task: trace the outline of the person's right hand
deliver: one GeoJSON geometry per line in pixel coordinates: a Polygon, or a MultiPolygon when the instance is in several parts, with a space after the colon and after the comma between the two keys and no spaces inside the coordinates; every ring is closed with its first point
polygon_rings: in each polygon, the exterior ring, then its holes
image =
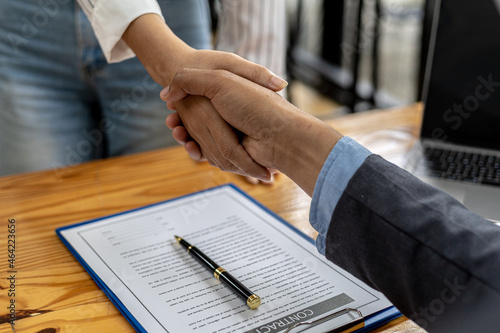
{"type": "MultiPolygon", "coordinates": [[[[170,126],[177,125],[186,113],[198,112],[197,108],[184,105],[191,97],[185,98],[190,94],[208,97],[214,108],[211,112],[208,108],[202,112],[212,114],[216,111],[222,119],[246,135],[241,140],[241,145],[254,161],[266,168],[276,169],[285,173],[311,194],[318,174],[331,149],[342,136],[330,127],[314,117],[300,110],[272,91],[226,71],[186,69],[177,73],[164,99],[169,107],[179,111],[179,115],[170,115],[165,122],[170,126]]],[[[190,134],[201,146],[202,153],[228,145],[223,139],[217,137],[217,127],[213,127],[207,119],[207,126],[212,129],[203,134],[189,129],[183,133],[186,139],[190,134]],[[202,140],[196,139],[197,135],[212,135],[210,139],[202,140]]],[[[233,154],[225,154],[233,165],[246,165],[233,154]]],[[[178,130],[183,131],[182,126],[178,130]]]]}
{"type": "MultiPolygon", "coordinates": [[[[172,114],[167,117],[166,124],[172,131],[172,135],[179,144],[184,145],[185,150],[192,159],[199,161],[214,161],[218,160],[224,163],[228,161],[223,157],[225,152],[230,152],[229,143],[235,144],[232,148],[236,149],[240,151],[241,156],[248,155],[247,150],[241,150],[239,139],[232,142],[228,142],[227,148],[223,151],[218,149],[215,151],[203,152],[196,139],[190,136],[189,132],[197,134],[209,131],[208,126],[209,122],[215,119],[221,119],[218,114],[213,117],[211,115],[210,109],[214,109],[209,100],[205,99],[204,102],[200,100],[198,106],[197,104],[194,111],[190,104],[192,103],[182,103],[182,106],[177,105],[176,108],[184,108],[188,110],[182,112],[185,118],[188,115],[198,120],[195,122],[186,121],[186,123],[192,124],[196,127],[190,127],[188,131],[183,125],[182,121],[177,112],[172,114]],[[213,155],[213,153],[217,154],[217,158],[213,156],[208,159],[204,156],[208,154],[213,155]],[[206,110],[202,110],[201,105],[205,105],[206,110]],[[201,119],[205,117],[210,118],[205,121],[201,119]]],[[[279,172],[274,169],[267,169],[272,176],[269,180],[268,174],[257,166],[252,166],[253,170],[265,177],[265,180],[255,174],[249,176],[252,172],[241,170],[237,165],[230,165],[224,166],[212,162],[211,165],[226,171],[230,171],[242,175],[248,183],[255,185],[259,184],[272,185],[275,177],[279,172]]],[[[233,137],[234,129],[223,120],[227,129],[229,137],[233,137]]],[[[246,168],[248,168],[248,162],[253,162],[247,160],[246,168]]],[[[204,141],[201,137],[198,141],[204,141]]]]}
{"type": "Polygon", "coordinates": [[[285,88],[288,84],[285,80],[274,74],[270,70],[263,66],[243,58],[233,53],[214,50],[197,50],[192,48],[182,53],[182,59],[178,60],[177,70],[174,74],[183,69],[190,68],[216,70],[225,70],[242,77],[271,90],[278,92],[285,88]]]}
{"type": "MultiPolygon", "coordinates": [[[[211,155],[208,148],[215,145],[205,145],[200,138],[200,122],[195,126],[191,125],[184,119],[194,116],[186,114],[198,114],[197,118],[207,126],[211,120],[218,118],[217,125],[211,125],[214,139],[212,143],[217,142],[218,147],[223,147],[227,144],[223,137],[218,138],[220,131],[212,129],[221,125],[220,121],[227,122],[236,129],[247,135],[242,138],[241,144],[257,162],[266,167],[273,168],[273,160],[274,153],[268,149],[273,147],[276,136],[287,127],[287,118],[280,115],[280,108],[293,106],[280,96],[274,92],[254,84],[227,71],[211,71],[192,69],[186,69],[177,73],[172,84],[162,96],[169,108],[180,112],[167,116],[166,125],[173,130],[173,135],[179,141],[189,145],[191,137],[197,142],[185,147],[191,157],[196,159],[205,158],[210,161],[210,156],[206,156],[206,152],[211,155]],[[206,96],[208,104],[212,103],[216,110],[211,111],[207,105],[202,112],[187,94],[206,96]],[[208,85],[212,87],[217,87],[217,91],[206,89],[208,85]],[[199,75],[200,80],[192,80],[199,75]]],[[[305,114],[300,110],[295,108],[296,113],[305,114]]],[[[236,156],[228,156],[229,160],[236,156]]]]}
{"type": "Polygon", "coordinates": [[[223,69],[243,77],[272,90],[279,91],[287,85],[285,81],[275,75],[265,67],[244,59],[232,53],[208,50],[197,50],[189,46],[175,35],[159,15],[148,13],[140,16],[130,23],[122,37],[125,42],[134,52],[154,80],[164,87],[170,84],[176,72],[186,68],[213,69],[223,69]]]}
{"type": "Polygon", "coordinates": [[[207,160],[213,166],[217,167],[222,170],[231,172],[246,176],[251,176],[267,183],[271,178],[270,171],[255,162],[246,150],[240,143],[239,133],[225,121],[215,109],[207,98],[199,96],[189,96],[178,102],[175,106],[178,112],[169,118],[175,117],[177,123],[182,123],[182,126],[173,127],[173,134],[179,142],[184,144],[186,150],[191,157],[196,160],[207,160]],[[179,131],[181,131],[181,137],[177,136],[179,131]]]}

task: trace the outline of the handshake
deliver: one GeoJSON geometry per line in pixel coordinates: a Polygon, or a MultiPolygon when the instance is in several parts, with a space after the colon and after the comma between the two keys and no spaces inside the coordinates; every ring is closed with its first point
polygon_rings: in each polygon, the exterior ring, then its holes
{"type": "Polygon", "coordinates": [[[225,70],[215,69],[181,69],[175,76],[170,85],[161,92],[161,99],[166,101],[169,108],[177,111],[166,118],[166,125],[173,130],[172,136],[184,146],[189,155],[195,160],[207,160],[210,164],[223,170],[257,178],[263,181],[269,181],[277,170],[287,175],[310,195],[312,195],[317,178],[329,154],[342,135],[321,121],[295,107],[276,92],[286,87],[287,83],[262,67],[255,65],[255,70],[247,71],[253,74],[246,77],[237,75],[225,70]]]}
{"type": "Polygon", "coordinates": [[[173,137],[184,146],[190,156],[198,160],[208,160],[210,164],[224,170],[266,181],[270,180],[273,172],[280,171],[286,174],[308,193],[312,194],[317,177],[332,148],[341,137],[339,133],[320,121],[296,108],[276,93],[288,84],[263,67],[230,53],[210,50],[195,50],[178,39],[159,16],[152,14],[145,14],[133,21],[121,38],[134,52],[156,82],[167,87],[160,93],[169,108],[178,111],[166,118],[167,126],[173,130],[173,137]],[[170,54],[170,61],[164,62],[164,54],[170,54]]]}

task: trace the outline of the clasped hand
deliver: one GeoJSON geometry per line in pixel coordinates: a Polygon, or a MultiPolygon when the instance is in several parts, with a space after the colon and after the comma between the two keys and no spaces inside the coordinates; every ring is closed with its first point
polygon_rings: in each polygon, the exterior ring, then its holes
{"type": "Polygon", "coordinates": [[[241,77],[223,70],[207,70],[185,69],[177,73],[172,83],[163,96],[169,107],[179,112],[167,118],[166,123],[173,130],[175,138],[186,143],[186,148],[194,158],[205,157],[211,164],[223,170],[251,176],[268,181],[274,168],[286,174],[308,193],[312,194],[317,177],[326,159],[333,147],[342,135],[321,121],[297,108],[276,93],[241,77]]]}
{"type": "Polygon", "coordinates": [[[275,92],[239,76],[224,70],[211,70],[185,69],[178,72],[169,87],[163,92],[162,97],[167,103],[168,107],[178,111],[166,118],[167,126],[172,129],[174,137],[181,142],[185,142],[186,149],[194,159],[206,158],[211,164],[224,170],[258,178],[265,181],[270,179],[272,170],[278,170],[286,174],[308,193],[312,195],[316,180],[327,157],[342,135],[325,123],[295,107],[275,92]]]}
{"type": "Polygon", "coordinates": [[[279,105],[286,101],[273,91],[254,84],[247,80],[224,70],[202,70],[186,69],[177,73],[172,84],[162,96],[169,108],[178,111],[167,117],[166,124],[173,132],[174,138],[185,145],[186,150],[192,158],[199,160],[206,159],[210,164],[223,170],[257,178],[264,181],[270,181],[274,166],[273,139],[275,134],[286,127],[286,119],[279,116],[279,105]],[[270,108],[269,102],[273,104],[273,112],[263,114],[260,110],[270,108]]]}

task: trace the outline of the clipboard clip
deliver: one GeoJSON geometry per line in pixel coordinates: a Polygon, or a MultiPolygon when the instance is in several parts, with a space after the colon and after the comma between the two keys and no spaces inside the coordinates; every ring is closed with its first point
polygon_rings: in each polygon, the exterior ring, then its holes
{"type": "Polygon", "coordinates": [[[351,308],[347,308],[314,320],[310,321],[306,321],[298,323],[293,326],[288,328],[284,333],[289,333],[294,329],[300,326],[311,325],[311,327],[343,315],[345,314],[354,312],[357,313],[358,317],[346,323],[336,327],[326,332],[327,333],[349,333],[364,327],[365,325],[364,321],[364,317],[360,311],[356,309],[351,308]]]}

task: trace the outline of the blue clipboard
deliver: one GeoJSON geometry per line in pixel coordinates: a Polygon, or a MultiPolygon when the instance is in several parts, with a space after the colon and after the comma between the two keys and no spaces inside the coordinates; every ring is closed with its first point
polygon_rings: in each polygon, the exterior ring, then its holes
{"type": "MultiPolygon", "coordinates": [[[[203,193],[205,193],[225,187],[231,187],[289,228],[295,232],[310,243],[315,244],[314,240],[289,223],[285,220],[232,183],[230,183],[178,197],[153,204],[102,217],[63,227],[56,229],[56,233],[60,239],[73,255],[89,274],[96,283],[137,332],[147,332],[115,294],[94,271],[65,238],[60,232],[80,226],[97,222],[108,218],[122,215],[167,203],[203,193]]],[[[393,305],[372,315],[363,317],[364,327],[350,332],[363,333],[374,329],[402,315],[393,305]]],[[[339,332],[343,331],[343,327],[332,330],[331,332],[339,332]]]]}

